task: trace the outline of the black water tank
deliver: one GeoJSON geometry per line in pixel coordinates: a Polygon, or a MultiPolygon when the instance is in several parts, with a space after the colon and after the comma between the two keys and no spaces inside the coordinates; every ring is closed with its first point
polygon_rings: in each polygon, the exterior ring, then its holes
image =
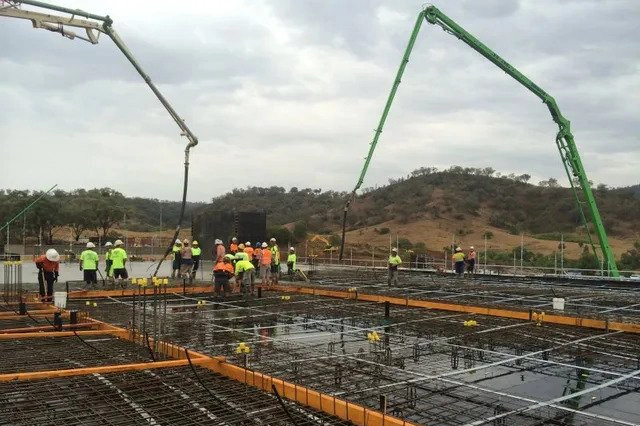
{"type": "Polygon", "coordinates": [[[257,241],[263,242],[266,241],[266,211],[210,211],[204,211],[194,216],[192,220],[192,235],[194,239],[198,241],[203,252],[202,255],[204,259],[211,260],[215,239],[221,239],[227,248],[230,240],[234,236],[238,238],[239,243],[243,243],[249,240],[254,246],[257,241]]]}

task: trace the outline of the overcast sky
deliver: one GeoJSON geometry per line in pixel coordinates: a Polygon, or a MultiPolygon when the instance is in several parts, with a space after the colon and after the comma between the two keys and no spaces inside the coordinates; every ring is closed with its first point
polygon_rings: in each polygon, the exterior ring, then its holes
{"type": "MultiPolygon", "coordinates": [[[[351,190],[356,181],[409,36],[422,3],[415,1],[161,1],[58,0],[58,4],[112,17],[116,29],[154,81],[199,138],[200,144],[192,150],[189,201],[206,201],[235,187],[274,185],[351,190]]],[[[181,197],[184,139],[164,109],[107,36],[102,36],[98,45],[69,40],[48,31],[32,29],[28,21],[0,17],[0,140],[3,188],[45,189],[55,182],[65,189],[109,186],[128,195],[177,200],[181,197]]],[[[530,1],[471,0],[441,2],[440,9],[552,95],[569,121],[590,180],[622,187],[640,182],[640,46],[637,26],[640,21],[640,1],[530,1]]],[[[555,144],[556,127],[540,100],[460,41],[435,26],[424,23],[363,187],[376,186],[423,166],[490,166],[505,173],[529,173],[534,182],[551,177],[567,180],[555,144]]]]}

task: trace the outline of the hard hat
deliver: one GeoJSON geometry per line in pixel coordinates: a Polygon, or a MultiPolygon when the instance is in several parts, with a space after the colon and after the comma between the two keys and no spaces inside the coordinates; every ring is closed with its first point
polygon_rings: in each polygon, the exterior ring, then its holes
{"type": "Polygon", "coordinates": [[[120,240],[119,239],[115,241],[114,244],[115,246],[119,246],[125,244],[120,240]]]}
{"type": "Polygon", "coordinates": [[[104,246],[107,247],[113,246],[114,245],[110,242],[106,242],[104,246]]]}
{"type": "Polygon", "coordinates": [[[214,245],[215,244],[217,245],[222,244],[222,241],[219,239],[215,239],[214,245]]]}
{"type": "Polygon", "coordinates": [[[269,245],[265,242],[264,241],[261,245],[262,248],[267,248],[268,246],[269,245]]]}
{"type": "Polygon", "coordinates": [[[182,243],[180,239],[176,239],[174,244],[182,244],[182,243]]]}
{"type": "Polygon", "coordinates": [[[188,239],[184,239],[183,241],[183,245],[187,245],[189,244],[189,240],[188,239]]]}
{"type": "Polygon", "coordinates": [[[290,247],[289,250],[290,251],[295,251],[295,248],[294,247],[290,247]]]}
{"type": "Polygon", "coordinates": [[[86,244],[86,248],[95,248],[95,244],[91,242],[89,242],[86,244]]]}
{"type": "Polygon", "coordinates": [[[238,250],[243,250],[245,247],[245,245],[241,243],[241,244],[238,245],[238,250]]]}
{"type": "Polygon", "coordinates": [[[392,252],[396,252],[399,250],[396,248],[392,248],[391,252],[392,250],[392,252]]]}
{"type": "Polygon", "coordinates": [[[276,239],[274,238],[270,238],[270,240],[268,241],[272,242],[276,242],[276,239]]]}
{"type": "Polygon", "coordinates": [[[234,255],[230,254],[226,254],[223,259],[229,260],[233,260],[235,259],[234,255]]]}
{"type": "Polygon", "coordinates": [[[60,256],[58,252],[54,249],[48,249],[46,252],[45,256],[48,260],[53,262],[57,262],[60,260],[60,256]]]}
{"type": "Polygon", "coordinates": [[[233,242],[237,242],[237,238],[235,237],[233,237],[232,240],[233,242]]]}
{"type": "Polygon", "coordinates": [[[470,246],[470,250],[474,250],[474,247],[472,246],[470,246]]]}
{"type": "Polygon", "coordinates": [[[457,247],[456,246],[455,251],[461,251],[463,250],[459,247],[457,247]]]}
{"type": "Polygon", "coordinates": [[[251,246],[251,242],[247,241],[245,244],[245,246],[251,246]]]}
{"type": "Polygon", "coordinates": [[[198,241],[196,240],[195,239],[192,243],[192,245],[199,245],[198,241]]]}

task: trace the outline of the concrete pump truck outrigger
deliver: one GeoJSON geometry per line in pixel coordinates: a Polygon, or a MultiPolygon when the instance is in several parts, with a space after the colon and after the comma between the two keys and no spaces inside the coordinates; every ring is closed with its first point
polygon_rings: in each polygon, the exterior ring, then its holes
{"type": "Polygon", "coordinates": [[[587,238],[595,256],[599,256],[590,232],[585,205],[597,236],[601,254],[603,258],[603,265],[610,277],[620,277],[614,255],[610,247],[605,229],[592,191],[570,129],[570,122],[561,113],[554,98],[468,32],[434,6],[428,6],[419,13],[390,93],[386,103],[363,167],[355,187],[349,197],[343,211],[342,238],[340,254],[340,260],[343,256],[345,239],[346,220],[349,207],[355,198],[356,193],[362,184],[405,69],[418,34],[424,20],[431,24],[438,25],[446,32],[454,36],[482,55],[533,93],[547,106],[551,114],[552,118],[559,128],[556,138],[556,143],[578,207],[586,232],[587,238]],[[576,186],[576,179],[581,191],[576,186]]]}

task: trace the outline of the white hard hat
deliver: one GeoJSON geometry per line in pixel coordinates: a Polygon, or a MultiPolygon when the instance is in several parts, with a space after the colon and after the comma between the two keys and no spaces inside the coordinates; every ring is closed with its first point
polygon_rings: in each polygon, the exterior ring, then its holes
{"type": "Polygon", "coordinates": [[[272,242],[276,242],[276,239],[274,238],[270,238],[270,240],[268,241],[272,242]]]}
{"type": "Polygon", "coordinates": [[[245,244],[245,246],[251,246],[251,242],[247,241],[245,244]]]}
{"type": "Polygon", "coordinates": [[[474,247],[472,246],[469,247],[471,248],[469,249],[474,250],[474,247]]]}
{"type": "Polygon", "coordinates": [[[456,246],[455,251],[461,251],[463,250],[459,247],[457,247],[456,246]]]}
{"type": "Polygon", "coordinates": [[[46,252],[45,256],[48,260],[53,262],[57,262],[60,260],[60,256],[58,252],[54,249],[48,249],[46,252]]]}
{"type": "Polygon", "coordinates": [[[391,252],[392,250],[392,252],[396,252],[399,250],[396,248],[392,248],[391,252]]]}
{"type": "Polygon", "coordinates": [[[104,246],[107,247],[113,246],[114,245],[110,242],[106,242],[104,246]]]}
{"type": "Polygon", "coordinates": [[[289,250],[290,251],[295,251],[295,248],[294,247],[290,247],[289,250]]]}
{"type": "Polygon", "coordinates": [[[176,239],[174,244],[182,244],[182,243],[180,239],[176,239]]]}
{"type": "Polygon", "coordinates": [[[267,248],[268,246],[269,245],[265,242],[263,242],[261,246],[263,248],[267,248]]]}
{"type": "Polygon", "coordinates": [[[237,239],[238,238],[234,237],[233,236],[232,241],[237,241],[237,239]]]}
{"type": "Polygon", "coordinates": [[[188,239],[184,239],[183,242],[184,245],[189,244],[189,240],[188,239]]]}
{"type": "Polygon", "coordinates": [[[91,242],[89,242],[86,244],[86,248],[95,248],[95,244],[91,242]]]}
{"type": "Polygon", "coordinates": [[[119,239],[115,241],[114,244],[115,246],[119,246],[125,244],[122,242],[123,241],[119,239]]]}
{"type": "Polygon", "coordinates": [[[222,244],[222,241],[219,239],[215,239],[215,240],[214,244],[219,245],[217,244],[222,244]]]}

